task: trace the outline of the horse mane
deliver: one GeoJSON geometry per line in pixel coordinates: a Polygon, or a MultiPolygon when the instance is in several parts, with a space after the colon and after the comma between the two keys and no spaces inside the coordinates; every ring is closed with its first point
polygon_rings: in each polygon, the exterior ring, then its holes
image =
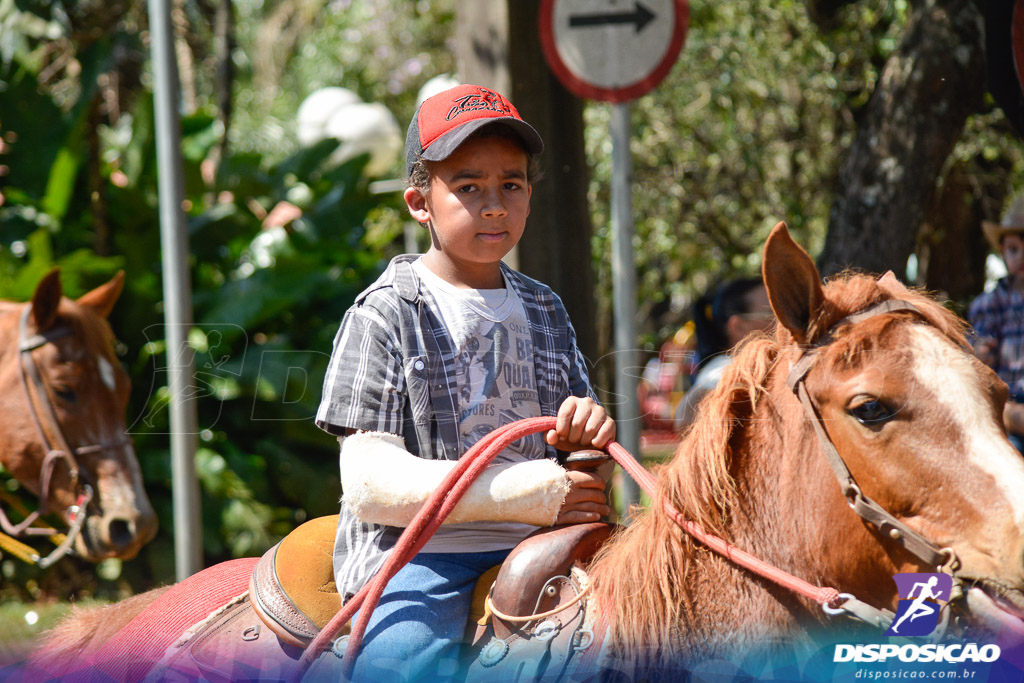
{"type": "MultiPolygon", "coordinates": [[[[712,576],[736,571],[732,565],[692,539],[662,509],[665,500],[706,531],[729,540],[729,518],[738,503],[736,484],[731,473],[734,452],[741,447],[753,415],[767,396],[769,378],[784,349],[797,343],[790,331],[777,326],[772,334],[756,333],[741,342],[717,387],[702,400],[695,421],[671,460],[655,469],[659,488],[648,510],[631,512],[632,523],[602,547],[589,569],[599,607],[606,616],[612,650],[620,655],[644,652],[663,662],[682,654],[681,632],[700,630],[693,620],[694,594],[716,590],[703,579],[700,586],[692,585],[696,567],[713,563],[712,576]]],[[[825,302],[807,331],[807,345],[823,341],[836,323],[851,314],[887,299],[902,299],[916,306],[926,321],[957,345],[967,346],[964,322],[923,292],[905,287],[894,278],[844,272],[824,284],[825,302]]],[[[829,350],[850,362],[872,342],[866,335],[853,335],[829,350]]]]}

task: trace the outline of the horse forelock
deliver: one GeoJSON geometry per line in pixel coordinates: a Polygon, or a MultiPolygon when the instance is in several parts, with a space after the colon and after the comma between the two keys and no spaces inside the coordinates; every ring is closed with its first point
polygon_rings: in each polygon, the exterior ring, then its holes
{"type": "Polygon", "coordinates": [[[61,303],[58,313],[59,319],[69,326],[75,339],[82,345],[89,357],[100,357],[112,363],[117,363],[115,351],[115,338],[112,330],[106,319],[69,299],[64,298],[61,303]]]}
{"type": "MultiPolygon", "coordinates": [[[[54,325],[64,324],[69,327],[75,339],[82,345],[85,352],[94,357],[99,356],[111,362],[117,361],[114,349],[115,338],[112,330],[106,319],[69,299],[63,298],[58,309],[58,318],[54,325]]],[[[0,353],[17,349],[16,339],[18,334],[20,315],[28,303],[0,301],[0,339],[8,339],[0,353]]]]}

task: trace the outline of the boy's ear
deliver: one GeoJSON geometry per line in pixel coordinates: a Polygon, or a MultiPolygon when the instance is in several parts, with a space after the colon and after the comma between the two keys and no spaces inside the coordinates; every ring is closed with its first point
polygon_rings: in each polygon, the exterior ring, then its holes
{"type": "Polygon", "coordinates": [[[403,196],[410,214],[417,221],[424,224],[429,222],[430,216],[426,198],[422,191],[415,187],[409,187],[404,191],[403,196]]]}

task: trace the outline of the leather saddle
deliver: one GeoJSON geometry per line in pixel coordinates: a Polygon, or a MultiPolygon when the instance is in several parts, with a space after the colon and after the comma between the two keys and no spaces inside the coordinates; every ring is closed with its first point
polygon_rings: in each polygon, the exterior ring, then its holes
{"type": "MultiPolygon", "coordinates": [[[[246,593],[214,613],[171,648],[159,666],[158,675],[174,675],[184,680],[235,681],[244,679],[266,681],[289,681],[304,649],[341,608],[333,574],[333,549],[338,515],[316,518],[299,526],[258,560],[252,573],[246,593]]],[[[613,524],[591,523],[540,529],[517,546],[502,565],[485,573],[477,583],[466,634],[477,656],[468,666],[491,668],[515,653],[528,658],[532,642],[547,650],[568,637],[570,654],[584,650],[586,626],[585,577],[581,569],[613,531],[613,524]],[[548,614],[542,618],[529,619],[530,615],[548,614]]],[[[321,654],[306,676],[337,678],[342,651],[328,650],[321,654]]],[[[578,453],[566,466],[586,468],[607,460],[605,454],[585,455],[578,453]]]]}
{"type": "MultiPolygon", "coordinates": [[[[315,518],[298,527],[260,559],[250,581],[249,592],[252,608],[267,627],[285,643],[302,648],[309,644],[341,607],[333,572],[333,552],[337,515],[315,518]]],[[[501,613],[520,616],[551,609],[558,600],[545,585],[553,576],[569,576],[571,567],[585,564],[610,534],[613,527],[605,522],[540,529],[519,544],[501,566],[486,572],[477,582],[466,632],[471,642],[480,637],[490,615],[486,605],[488,595],[501,613]]],[[[594,470],[612,465],[610,457],[602,451],[583,450],[569,454],[562,464],[569,469],[594,470]]],[[[494,627],[501,638],[509,635],[506,628],[499,623],[494,627]]]]}
{"type": "MultiPolygon", "coordinates": [[[[253,610],[267,628],[285,643],[300,648],[307,646],[342,606],[335,584],[332,557],[337,515],[314,519],[297,528],[278,544],[266,552],[256,565],[249,584],[249,597],[253,610]]],[[[501,613],[519,616],[551,610],[558,602],[558,594],[544,587],[552,577],[569,577],[572,566],[583,566],[612,532],[613,525],[605,523],[590,523],[542,529],[520,543],[503,564],[485,573],[476,585],[466,634],[476,641],[493,614],[487,604],[487,598],[501,613]]],[[[502,637],[509,635],[511,630],[498,620],[495,630],[502,637]]]]}
{"type": "MultiPolygon", "coordinates": [[[[333,578],[332,555],[336,516],[313,519],[297,528],[256,563],[247,591],[209,616],[169,649],[148,680],[210,681],[228,683],[241,680],[290,681],[305,648],[342,605],[333,578]]],[[[588,635],[586,601],[576,599],[586,582],[580,569],[613,531],[612,524],[594,523],[542,529],[520,543],[502,565],[485,574],[477,584],[466,636],[474,656],[465,675],[475,676],[502,662],[506,665],[527,659],[539,671],[565,665],[594,640],[588,635]],[[544,654],[552,650],[558,654],[556,662],[544,654]],[[552,613],[540,618],[528,618],[539,613],[552,613]]],[[[323,651],[306,675],[311,680],[339,678],[343,649],[323,651]]]]}

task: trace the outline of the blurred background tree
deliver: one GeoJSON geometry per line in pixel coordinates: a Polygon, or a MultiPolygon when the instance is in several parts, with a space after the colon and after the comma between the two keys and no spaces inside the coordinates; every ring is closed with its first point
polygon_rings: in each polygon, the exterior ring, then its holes
{"type": "MultiPolygon", "coordinates": [[[[335,512],[339,493],[335,442],[311,425],[331,341],[342,313],[391,255],[407,248],[405,212],[390,180],[402,173],[400,154],[380,166],[365,155],[335,163],[336,141],[300,144],[299,104],[321,88],[343,86],[365,103],[384,106],[405,129],[422,86],[432,77],[456,72],[456,0],[176,0],[175,9],[196,328],[197,370],[208,393],[200,402],[201,449],[197,458],[203,493],[205,561],[259,553],[307,517],[335,512]]],[[[774,223],[783,219],[813,255],[824,250],[838,194],[849,189],[841,174],[889,60],[898,54],[919,3],[897,0],[834,2],[732,0],[691,5],[690,26],[682,57],[660,87],[633,103],[633,185],[642,341],[652,349],[684,322],[693,299],[720,277],[757,272],[763,240],[774,223]]],[[[169,457],[166,430],[159,238],[146,9],[144,0],[0,0],[0,297],[25,299],[47,268],[60,264],[68,294],[75,297],[124,267],[128,286],[111,319],[134,383],[130,420],[149,492],[163,524],[159,537],[134,560],[91,568],[68,560],[45,572],[1,559],[3,598],[101,595],[110,598],[173,578],[169,457]]],[[[939,167],[931,198],[918,199],[921,226],[908,226],[912,268],[900,276],[946,291],[960,303],[981,289],[985,252],[977,226],[981,218],[996,219],[1006,193],[1020,186],[1024,163],[1019,142],[990,97],[980,93],[939,167]],[[957,234],[977,252],[944,250],[955,217],[957,234]]],[[[609,197],[611,158],[607,104],[582,103],[584,167],[548,169],[548,183],[568,173],[583,179],[594,233],[589,247],[596,287],[568,278],[597,301],[590,343],[597,359],[609,351],[611,336],[609,197]]],[[[515,85],[520,108],[532,84],[515,85]]],[[[512,36],[507,50],[531,43],[512,36]]]]}

